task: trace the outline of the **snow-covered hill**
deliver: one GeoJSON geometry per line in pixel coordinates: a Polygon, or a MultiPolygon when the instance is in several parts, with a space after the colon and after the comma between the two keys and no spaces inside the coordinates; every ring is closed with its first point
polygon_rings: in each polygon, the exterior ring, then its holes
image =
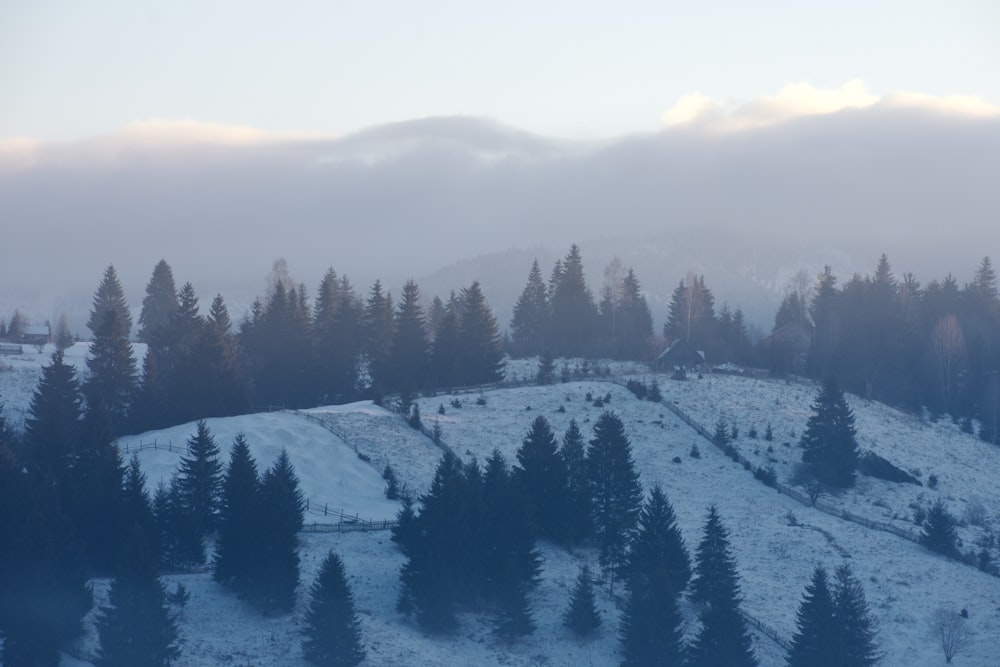
{"type": "MultiPolygon", "coordinates": [[[[638,400],[620,385],[594,380],[539,387],[521,387],[419,399],[425,426],[440,425],[443,441],[462,457],[483,460],[497,447],[511,460],[533,418],[543,414],[560,434],[574,418],[589,439],[593,423],[604,409],[616,411],[626,424],[643,485],[661,484],[673,504],[689,550],[697,544],[708,505],[715,503],[730,533],[741,580],[745,611],[785,640],[793,634],[797,607],[814,565],[849,563],[864,585],[888,666],[927,666],[944,664],[940,646],[928,635],[928,621],[935,609],[967,610],[977,640],[954,664],[994,666],[1000,634],[1000,579],[932,553],[891,533],[869,529],[804,505],[761,484],[662,405],[638,400]],[[598,408],[585,396],[610,400],[598,408]],[[694,444],[701,456],[690,456],[694,444]]],[[[561,617],[580,563],[596,564],[596,554],[586,548],[571,553],[544,543],[542,582],[531,598],[538,628],[532,636],[508,646],[495,643],[485,617],[464,614],[457,638],[429,638],[394,610],[402,558],[384,530],[366,533],[302,533],[302,583],[297,611],[281,618],[263,617],[212,582],[209,573],[168,575],[167,586],[181,582],[193,592],[181,623],[183,667],[217,665],[302,666],[300,630],[307,588],[329,548],[341,554],[358,604],[369,665],[606,665],[618,663],[618,601],[603,591],[598,595],[605,626],[594,641],[580,644],[561,627],[561,617]]],[[[312,508],[321,504],[370,519],[391,518],[398,506],[383,499],[380,472],[388,463],[410,489],[425,491],[441,450],[394,415],[368,402],[290,413],[275,413],[207,420],[224,454],[237,433],[245,433],[261,468],[269,464],[282,446],[288,449],[312,508]]],[[[922,480],[924,486],[892,484],[863,477],[855,490],[822,499],[827,505],[914,531],[911,503],[927,506],[940,497],[967,524],[959,531],[966,549],[994,534],[1000,518],[1000,452],[966,435],[949,422],[931,424],[881,405],[852,398],[862,447],[875,452],[922,480]],[[935,489],[927,486],[932,473],[939,480],[935,489]]],[[[708,375],[678,383],[657,375],[665,398],[708,428],[722,415],[739,427],[738,451],[752,461],[774,466],[780,480],[787,481],[800,454],[796,444],[817,391],[813,383],[708,375]],[[761,439],[768,422],[776,435],[770,444],[761,439]],[[760,432],[756,441],[747,436],[751,425],[760,432]]],[[[152,485],[168,479],[181,454],[145,448],[138,453],[152,485]]],[[[182,445],[196,427],[189,424],[121,439],[122,448],[151,443],[182,445]]],[[[764,667],[783,665],[783,649],[763,633],[755,630],[755,646],[764,667]]],[[[530,377],[534,362],[515,362],[507,369],[511,377],[530,377]]],[[[93,654],[96,642],[92,628],[77,649],[84,658],[93,654]]],[[[106,594],[108,581],[97,580],[94,587],[100,602],[106,594]]],[[[694,631],[694,614],[685,608],[690,633],[694,631]]],[[[611,373],[623,373],[627,366],[610,365],[611,373]]]]}

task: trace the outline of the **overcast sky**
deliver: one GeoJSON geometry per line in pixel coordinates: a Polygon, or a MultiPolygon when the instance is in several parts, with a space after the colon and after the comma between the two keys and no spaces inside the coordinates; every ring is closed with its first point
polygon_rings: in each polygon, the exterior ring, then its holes
{"type": "Polygon", "coordinates": [[[502,2],[349,0],[298,2],[94,0],[89,2],[36,0],[0,2],[0,139],[74,140],[110,133],[132,123],[168,119],[257,128],[265,132],[338,136],[375,124],[436,115],[482,115],[537,133],[570,138],[601,138],[659,129],[665,114],[683,99],[710,99],[723,106],[744,104],[797,83],[833,91],[856,79],[864,82],[866,93],[878,96],[903,91],[934,96],[973,96],[994,106],[1000,103],[1000,4],[994,0],[853,0],[820,3],[797,0],[684,2],[627,0],[617,2],[510,0],[502,2]]]}

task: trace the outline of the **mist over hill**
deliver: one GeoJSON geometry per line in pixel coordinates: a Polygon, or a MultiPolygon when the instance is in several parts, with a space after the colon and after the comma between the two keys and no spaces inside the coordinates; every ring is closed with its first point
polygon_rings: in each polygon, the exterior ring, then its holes
{"type": "Polygon", "coordinates": [[[750,320],[766,327],[788,277],[803,268],[811,275],[828,262],[839,275],[871,271],[880,252],[887,252],[897,271],[911,271],[924,281],[953,272],[960,281],[968,278],[979,258],[1000,246],[1000,195],[994,180],[1000,169],[1000,118],[954,116],[918,107],[884,104],[792,120],[760,128],[726,132],[693,124],[597,143],[544,138],[484,119],[461,117],[432,118],[380,126],[338,139],[216,142],[183,134],[134,130],[78,143],[5,146],[0,151],[0,217],[5,223],[0,265],[0,314],[19,307],[36,319],[67,313],[78,329],[103,266],[114,263],[135,307],[155,262],[166,257],[181,282],[192,281],[204,300],[221,291],[238,317],[262,287],[274,259],[286,257],[293,277],[313,290],[328,265],[345,274],[362,290],[378,277],[396,292],[406,277],[417,277],[425,294],[440,294],[479,278],[504,323],[535,254],[546,268],[574,242],[580,243],[595,292],[604,266],[614,254],[635,268],[655,307],[690,269],[704,274],[719,303],[742,304],[750,320]]]}

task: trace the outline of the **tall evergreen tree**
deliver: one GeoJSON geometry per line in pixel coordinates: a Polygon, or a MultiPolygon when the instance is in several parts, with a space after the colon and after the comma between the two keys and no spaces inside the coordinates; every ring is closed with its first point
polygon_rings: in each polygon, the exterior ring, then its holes
{"type": "Polygon", "coordinates": [[[218,582],[245,596],[250,590],[255,577],[264,574],[258,571],[257,543],[260,539],[258,520],[261,511],[258,471],[245,437],[242,433],[237,435],[230,451],[230,459],[223,481],[219,517],[219,528],[213,567],[213,578],[218,582]]]}
{"type": "Polygon", "coordinates": [[[53,354],[50,364],[42,368],[42,376],[34,392],[25,424],[24,448],[28,462],[31,466],[49,471],[52,480],[63,484],[67,482],[82,436],[82,419],[81,395],[74,368],[65,363],[62,351],[57,349],[53,354]]]}
{"type": "Polygon", "coordinates": [[[550,331],[550,345],[552,352],[558,356],[583,356],[589,352],[598,327],[598,313],[592,292],[586,284],[582,260],[578,246],[574,244],[559,268],[558,274],[553,273],[556,280],[550,291],[551,324],[550,331]]]}
{"type": "Polygon", "coordinates": [[[87,359],[88,375],[83,386],[88,416],[91,421],[105,423],[112,435],[122,434],[127,427],[137,387],[137,374],[132,346],[129,340],[131,320],[121,287],[113,268],[109,266],[95,296],[88,325],[92,333],[92,341],[87,359]]]}
{"type": "Polygon", "coordinates": [[[956,531],[957,521],[947,510],[942,501],[938,500],[928,511],[924,524],[924,528],[920,536],[920,543],[932,551],[953,557],[959,554],[956,545],[957,536],[956,531]]]}
{"type": "Polygon", "coordinates": [[[806,587],[802,602],[797,613],[796,629],[787,658],[787,667],[839,667],[839,663],[835,662],[838,647],[836,646],[837,636],[834,618],[834,607],[827,574],[823,567],[817,565],[810,582],[806,587]]]}
{"type": "Polygon", "coordinates": [[[612,587],[617,574],[625,562],[629,541],[635,528],[642,501],[642,490],[631,452],[631,446],[620,418],[612,412],[604,412],[594,426],[594,437],[590,443],[587,458],[592,494],[592,504],[594,532],[600,554],[600,562],[610,580],[612,587]]]}
{"type": "Polygon", "coordinates": [[[408,280],[404,286],[395,316],[391,351],[388,360],[388,375],[391,387],[405,395],[411,395],[421,388],[426,381],[426,374],[428,369],[429,353],[423,310],[420,304],[420,294],[418,286],[413,280],[408,280]]]}
{"type": "Polygon", "coordinates": [[[393,348],[394,332],[394,317],[392,297],[390,293],[384,292],[380,281],[376,280],[372,287],[365,305],[364,328],[367,345],[365,350],[367,357],[372,390],[378,396],[388,391],[388,383],[390,372],[389,358],[393,348]]]}
{"type": "Polygon", "coordinates": [[[179,487],[185,512],[190,516],[197,534],[203,539],[215,528],[219,509],[222,479],[221,464],[219,460],[220,451],[204,420],[197,422],[196,431],[187,441],[188,452],[181,460],[179,467],[179,487]]]}
{"type": "Polygon", "coordinates": [[[436,331],[431,351],[431,366],[436,384],[443,387],[453,387],[465,384],[466,373],[463,364],[463,358],[455,352],[462,346],[462,333],[459,319],[462,306],[456,295],[452,292],[436,331]]]}
{"type": "Polygon", "coordinates": [[[545,335],[549,327],[549,295],[537,259],[532,262],[526,286],[514,306],[511,324],[511,341],[514,352],[519,355],[530,356],[540,354],[545,348],[545,335]]]}
{"type": "Polygon", "coordinates": [[[812,408],[813,414],[808,421],[800,442],[803,449],[803,462],[818,480],[836,488],[845,488],[853,485],[858,456],[854,415],[836,381],[831,378],[826,380],[812,408]]]}
{"type": "Polygon", "coordinates": [[[630,548],[624,571],[628,599],[622,625],[623,665],[682,665],[684,657],[682,620],[676,604],[690,577],[690,561],[671,506],[659,486],[655,486],[640,514],[638,530],[630,548]]]}
{"type": "Polygon", "coordinates": [[[299,580],[298,532],[303,524],[304,501],[299,486],[298,479],[284,448],[273,465],[265,472],[261,481],[258,553],[254,557],[259,563],[256,580],[251,590],[251,597],[266,613],[287,612],[294,608],[296,590],[299,580]]]}
{"type": "Polygon", "coordinates": [[[157,559],[142,536],[133,530],[127,543],[125,560],[121,571],[111,584],[108,605],[102,608],[97,624],[101,645],[100,654],[96,662],[97,667],[134,667],[138,665],[153,667],[167,667],[180,655],[177,639],[176,622],[168,610],[164,586],[156,574],[157,559]]]}
{"type": "Polygon", "coordinates": [[[880,662],[881,656],[877,646],[874,621],[868,609],[863,588],[847,565],[842,565],[835,571],[836,582],[833,594],[835,634],[832,664],[842,667],[870,667],[880,662]]]}
{"type": "Polygon", "coordinates": [[[573,545],[580,543],[591,535],[593,530],[592,515],[592,493],[589,470],[583,436],[575,420],[571,419],[563,438],[559,452],[566,472],[566,507],[564,536],[568,544],[573,545]]]}
{"type": "Polygon", "coordinates": [[[346,401],[351,399],[357,390],[359,364],[364,338],[362,330],[362,307],[346,275],[338,279],[335,271],[331,267],[321,281],[314,309],[314,333],[316,340],[320,393],[329,401],[346,401]]]}
{"type": "Polygon", "coordinates": [[[516,454],[518,465],[514,470],[515,481],[525,496],[533,523],[539,535],[558,541],[565,539],[567,507],[566,463],[559,454],[556,439],[547,420],[539,415],[534,421],[516,454]]]}
{"type": "Polygon", "coordinates": [[[166,261],[161,259],[154,267],[150,280],[146,288],[146,294],[143,300],[139,321],[138,340],[145,343],[153,343],[157,330],[168,325],[178,307],[177,292],[171,268],[166,261]]]}
{"type": "Polygon", "coordinates": [[[303,653],[308,662],[321,667],[350,667],[364,660],[365,652],[361,645],[361,631],[351,591],[346,580],[342,560],[331,550],[322,564],[318,575],[310,590],[310,601],[305,620],[303,653]]]}
{"type": "MultiPolygon", "coordinates": [[[[137,453],[133,455],[129,462],[124,479],[123,492],[123,509],[122,532],[130,539],[141,542],[137,547],[151,554],[155,561],[154,565],[158,567],[160,548],[159,535],[150,495],[146,487],[146,475],[142,472],[137,453]]],[[[125,562],[128,556],[126,547],[120,555],[117,571],[121,572],[129,565],[125,562]]]]}
{"type": "Polygon", "coordinates": [[[739,609],[741,598],[735,563],[730,551],[728,535],[714,506],[711,506],[702,538],[696,553],[695,575],[690,594],[691,600],[702,607],[701,628],[689,651],[689,666],[694,667],[714,667],[719,665],[756,667],[758,663],[753,651],[750,637],[739,609]]]}
{"type": "Polygon", "coordinates": [[[461,361],[466,384],[482,384],[495,382],[501,379],[503,372],[503,356],[501,340],[496,320],[489,307],[478,281],[474,281],[469,287],[461,290],[460,299],[462,306],[460,313],[460,345],[458,351],[461,361]]]}

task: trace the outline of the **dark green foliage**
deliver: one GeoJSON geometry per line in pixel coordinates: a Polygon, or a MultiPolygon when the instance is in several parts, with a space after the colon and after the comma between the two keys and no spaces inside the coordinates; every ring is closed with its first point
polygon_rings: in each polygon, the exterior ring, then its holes
{"type": "Polygon", "coordinates": [[[320,571],[310,590],[310,600],[305,619],[303,654],[311,664],[323,667],[348,667],[359,664],[366,657],[361,642],[361,631],[354,604],[353,596],[347,582],[342,560],[331,550],[321,566],[320,571]]]}
{"type": "Polygon", "coordinates": [[[420,413],[419,405],[414,402],[410,411],[407,421],[411,428],[420,431],[423,426],[420,413]]]}
{"type": "Polygon", "coordinates": [[[317,384],[320,397],[322,401],[340,403],[348,401],[355,396],[358,388],[360,358],[365,340],[363,332],[363,305],[346,276],[339,278],[331,267],[324,275],[320,284],[314,308],[314,332],[318,379],[317,384]]]}
{"type": "Polygon", "coordinates": [[[725,419],[720,417],[716,423],[713,435],[713,440],[714,444],[724,450],[729,446],[732,441],[731,432],[729,427],[725,419]]]}
{"type": "Polygon", "coordinates": [[[619,570],[625,562],[628,543],[635,528],[642,501],[642,490],[631,452],[631,446],[620,418],[610,412],[605,412],[597,421],[587,455],[588,468],[592,497],[592,512],[595,538],[600,552],[600,562],[612,585],[619,570]]]}
{"type": "Polygon", "coordinates": [[[919,542],[929,549],[938,553],[953,557],[957,555],[956,540],[956,520],[947,510],[943,503],[939,500],[928,510],[919,542]]]}
{"type": "Polygon", "coordinates": [[[589,637],[597,631],[601,624],[601,618],[596,607],[590,570],[588,566],[583,565],[579,573],[571,597],[569,606],[563,617],[564,625],[570,629],[577,637],[589,637]]]}
{"type": "MultiPolygon", "coordinates": [[[[159,566],[158,556],[160,552],[159,534],[150,496],[146,488],[146,475],[142,472],[137,453],[130,460],[124,479],[122,523],[123,533],[133,540],[140,542],[139,548],[152,554],[157,558],[156,565],[159,566]]],[[[125,564],[119,561],[119,569],[125,564]]],[[[127,554],[122,553],[122,559],[127,554]]]]}
{"type": "Polygon", "coordinates": [[[825,383],[812,407],[813,414],[808,421],[800,442],[803,449],[803,462],[812,474],[821,482],[835,488],[852,487],[859,456],[853,414],[836,382],[831,377],[825,383]]]}
{"type": "Polygon", "coordinates": [[[837,636],[833,600],[826,571],[822,566],[817,566],[810,582],[807,586],[796,617],[796,629],[787,658],[788,667],[839,667],[835,661],[837,636]]]}
{"type": "Polygon", "coordinates": [[[179,477],[175,474],[168,486],[160,485],[154,494],[153,503],[161,548],[161,562],[166,569],[188,569],[205,563],[205,543],[202,535],[199,531],[193,514],[189,511],[179,477]]]}
{"type": "Polygon", "coordinates": [[[689,651],[689,664],[693,667],[712,667],[723,665],[736,667],[757,665],[750,638],[739,608],[741,597],[734,560],[730,551],[727,531],[722,524],[716,509],[712,506],[705,526],[703,538],[696,551],[695,577],[692,583],[690,599],[702,609],[700,630],[689,651]]]}
{"type": "Polygon", "coordinates": [[[547,340],[549,349],[557,356],[569,357],[584,356],[592,346],[598,326],[598,313],[592,293],[586,283],[579,247],[574,244],[565,258],[553,271],[553,283],[550,288],[550,309],[551,315],[549,333],[547,340]]]}
{"type": "Polygon", "coordinates": [[[526,286],[514,306],[511,324],[511,345],[513,353],[519,356],[531,356],[543,353],[547,332],[549,328],[549,294],[543,279],[537,259],[532,264],[526,286]]]}
{"type": "MultiPolygon", "coordinates": [[[[82,443],[75,461],[72,477],[66,490],[66,497],[70,499],[65,510],[83,540],[88,568],[98,573],[114,573],[119,555],[119,547],[126,533],[122,523],[123,509],[123,483],[125,468],[119,451],[108,431],[106,422],[96,423],[85,419],[82,443]]],[[[103,413],[97,411],[89,416],[96,419],[103,413]]]]}
{"type": "Polygon", "coordinates": [[[649,401],[656,403],[662,402],[663,398],[659,383],[655,379],[649,381],[647,396],[649,401]]]}
{"type": "Polygon", "coordinates": [[[197,534],[203,539],[216,527],[222,486],[222,471],[219,459],[220,451],[205,422],[199,420],[196,432],[187,441],[188,453],[181,459],[178,478],[183,508],[189,515],[197,534]]]}
{"type": "Polygon", "coordinates": [[[367,344],[364,351],[367,357],[374,396],[381,396],[389,385],[389,357],[392,352],[394,335],[394,322],[393,306],[391,294],[384,292],[380,281],[376,281],[371,288],[365,305],[364,318],[364,333],[367,344]]]}
{"type": "Polygon", "coordinates": [[[514,471],[514,478],[527,503],[533,524],[539,536],[561,541],[565,536],[567,505],[566,463],[559,454],[555,437],[547,420],[539,415],[534,421],[516,454],[518,465],[514,471]]]}
{"type": "Polygon", "coordinates": [[[385,494],[387,499],[392,500],[396,500],[400,498],[400,492],[398,479],[394,471],[388,463],[383,471],[382,476],[386,483],[386,487],[385,494]]]}
{"type": "Polygon", "coordinates": [[[566,473],[566,493],[565,538],[569,545],[578,544],[592,535],[593,528],[592,517],[592,494],[584,440],[575,420],[571,420],[563,439],[559,454],[563,460],[566,473]]]}
{"type": "Polygon", "coordinates": [[[137,390],[137,372],[131,344],[128,340],[128,330],[117,309],[105,310],[104,318],[93,332],[93,338],[87,360],[88,374],[83,386],[88,418],[92,423],[105,423],[107,431],[112,435],[117,435],[125,432],[137,390]]]}
{"type": "Polygon", "coordinates": [[[553,384],[554,379],[554,372],[555,368],[553,356],[547,351],[543,351],[540,356],[537,377],[538,384],[543,385],[553,384]]]}
{"type": "Polygon", "coordinates": [[[463,384],[484,384],[496,382],[503,377],[503,361],[502,342],[496,320],[491,311],[478,281],[474,281],[469,287],[461,290],[459,298],[461,303],[459,322],[461,336],[458,350],[463,376],[463,384]]]}
{"type": "Polygon", "coordinates": [[[78,452],[82,435],[82,422],[81,395],[74,368],[64,362],[62,350],[58,350],[53,354],[51,363],[42,368],[42,376],[33,395],[25,426],[24,449],[28,463],[37,472],[44,471],[63,484],[67,482],[78,452]]]}
{"type": "Polygon", "coordinates": [[[412,394],[421,388],[426,382],[426,376],[429,366],[429,347],[425,325],[423,309],[420,305],[420,292],[416,283],[410,279],[405,285],[395,315],[392,344],[385,373],[390,387],[402,394],[412,394]]]}
{"type": "Polygon", "coordinates": [[[139,321],[139,330],[136,338],[141,342],[152,344],[156,338],[160,329],[166,328],[179,307],[175,283],[171,268],[166,261],[161,259],[155,266],[149,282],[146,288],[146,294],[143,300],[139,321]]]}
{"type": "Polygon", "coordinates": [[[261,510],[260,483],[256,465],[243,434],[238,434],[231,448],[229,463],[223,480],[218,523],[218,535],[213,565],[213,579],[246,597],[259,573],[257,547],[262,538],[258,523],[261,510]]]}
{"type": "Polygon", "coordinates": [[[462,306],[454,292],[452,292],[437,328],[431,351],[431,366],[436,383],[440,386],[451,387],[462,385],[465,371],[462,365],[462,359],[455,352],[460,348],[462,336],[459,319],[462,306]]]}
{"type": "Polygon", "coordinates": [[[677,525],[673,510],[659,486],[655,486],[639,517],[639,528],[630,548],[624,572],[624,577],[629,596],[622,625],[623,665],[681,665],[683,661],[682,619],[677,608],[677,602],[690,577],[690,561],[677,525]]]}
{"type": "Polygon", "coordinates": [[[126,542],[124,562],[118,576],[112,581],[109,596],[109,605],[102,608],[97,623],[101,644],[100,654],[96,662],[97,667],[133,667],[137,666],[162,667],[172,664],[179,654],[176,622],[168,610],[165,590],[156,573],[157,557],[148,547],[143,536],[133,531],[126,542]]]}
{"type": "Polygon", "coordinates": [[[833,594],[835,635],[833,658],[830,664],[840,667],[869,667],[878,663],[882,659],[877,646],[874,621],[869,612],[863,588],[846,564],[836,569],[836,586],[833,594]]]}
{"type": "Polygon", "coordinates": [[[772,424],[768,423],[765,430],[764,439],[769,442],[773,441],[773,433],[772,424]]]}
{"type": "Polygon", "coordinates": [[[305,503],[298,485],[298,479],[284,449],[273,465],[263,475],[260,486],[260,512],[258,518],[258,533],[256,552],[253,557],[256,566],[254,579],[250,587],[249,597],[266,613],[280,613],[289,611],[294,607],[296,589],[299,581],[298,531],[302,529],[305,503]]]}

